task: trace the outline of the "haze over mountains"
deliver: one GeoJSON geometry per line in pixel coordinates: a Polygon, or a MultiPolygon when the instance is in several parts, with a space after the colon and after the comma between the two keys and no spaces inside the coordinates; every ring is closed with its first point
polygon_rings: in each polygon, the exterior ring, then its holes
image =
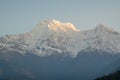
{"type": "Polygon", "coordinates": [[[103,24],[100,24],[93,29],[91,30],[82,31],[76,28],[73,24],[69,23],[62,23],[59,21],[52,19],[54,20],[45,20],[37,25],[34,29],[29,32],[23,34],[15,35],[7,35],[5,36],[0,38],[0,62],[3,64],[0,64],[0,75],[1,79],[17,79],[40,80],[38,79],[46,80],[50,79],[55,80],[67,80],[81,80],[79,79],[86,80],[91,80],[98,76],[111,72],[119,67],[120,67],[120,62],[119,64],[120,56],[120,33],[103,24]],[[12,76],[14,75],[18,76],[16,77],[12,76]],[[48,75],[48,78],[44,77],[48,75]],[[112,67],[110,68],[106,69],[108,67],[112,67]],[[112,64],[114,63],[115,65],[112,64]],[[8,70],[5,69],[7,68],[8,70]]]}

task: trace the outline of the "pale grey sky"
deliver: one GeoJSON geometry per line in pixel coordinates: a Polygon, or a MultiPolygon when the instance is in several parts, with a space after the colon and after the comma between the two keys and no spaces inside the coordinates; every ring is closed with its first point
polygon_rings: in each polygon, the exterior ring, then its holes
{"type": "Polygon", "coordinates": [[[71,22],[81,30],[94,28],[97,24],[103,23],[106,24],[111,27],[120,32],[120,0],[0,0],[0,37],[1,35],[10,34],[16,34],[23,33],[29,31],[34,27],[36,26],[36,24],[45,19],[54,19],[58,20],[62,22],[71,22]]]}

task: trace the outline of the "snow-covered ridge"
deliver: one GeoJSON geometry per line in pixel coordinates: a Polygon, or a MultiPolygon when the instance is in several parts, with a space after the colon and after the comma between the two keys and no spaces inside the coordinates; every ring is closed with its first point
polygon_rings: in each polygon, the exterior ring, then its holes
{"type": "Polygon", "coordinates": [[[23,54],[30,52],[40,56],[44,56],[53,54],[54,53],[59,54],[70,55],[73,57],[77,56],[78,53],[84,50],[88,51],[90,50],[94,50],[105,51],[111,53],[120,53],[120,33],[119,33],[114,30],[103,24],[100,24],[95,28],[93,30],[81,31],[74,26],[73,24],[69,23],[62,23],[59,21],[52,19],[54,20],[45,20],[37,25],[33,30],[24,34],[16,35],[8,35],[4,37],[0,38],[0,52],[15,51],[16,51],[23,54]]]}
{"type": "Polygon", "coordinates": [[[79,29],[76,29],[76,28],[73,24],[69,23],[62,23],[59,21],[54,20],[50,21],[50,23],[48,25],[48,26],[51,30],[55,30],[56,31],[61,30],[65,32],[69,30],[75,31],[79,31],[79,29]]]}
{"type": "Polygon", "coordinates": [[[45,27],[45,26],[51,30],[54,31],[59,31],[60,30],[65,32],[69,30],[74,31],[80,31],[80,30],[76,28],[73,24],[69,23],[62,23],[59,21],[52,19],[54,20],[45,20],[41,22],[37,25],[39,27],[35,27],[35,29],[38,28],[45,27]]]}

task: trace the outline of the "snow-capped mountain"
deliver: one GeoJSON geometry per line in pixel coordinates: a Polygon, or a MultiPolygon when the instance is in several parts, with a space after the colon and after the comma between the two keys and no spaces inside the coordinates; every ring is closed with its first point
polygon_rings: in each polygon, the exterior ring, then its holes
{"type": "Polygon", "coordinates": [[[120,33],[103,24],[99,24],[98,26],[91,30],[82,31],[76,28],[73,24],[69,23],[61,23],[60,21],[52,20],[45,20],[37,25],[34,29],[29,32],[23,34],[15,35],[7,35],[0,38],[0,80],[92,80],[99,76],[107,74],[112,72],[120,67],[120,33]]]}
{"type": "Polygon", "coordinates": [[[14,52],[18,52],[22,54],[24,54],[28,52],[30,52],[40,56],[52,55],[53,53],[58,54],[70,55],[70,56],[74,57],[78,56],[76,55],[82,51],[92,51],[96,50],[99,51],[103,51],[112,54],[120,53],[120,33],[119,33],[107,26],[103,24],[100,24],[95,28],[91,30],[81,31],[74,26],[73,24],[69,23],[61,23],[60,21],[52,20],[44,20],[44,21],[40,23],[34,28],[29,32],[23,34],[17,35],[7,35],[3,37],[0,38],[0,52],[5,53],[13,51],[14,52]]]}

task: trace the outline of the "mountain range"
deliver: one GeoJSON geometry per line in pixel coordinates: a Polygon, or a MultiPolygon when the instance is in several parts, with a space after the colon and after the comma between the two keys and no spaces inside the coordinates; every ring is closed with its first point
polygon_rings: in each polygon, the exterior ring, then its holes
{"type": "Polygon", "coordinates": [[[8,79],[21,80],[21,79],[26,80],[50,80],[48,79],[55,80],[90,80],[94,79],[94,78],[102,75],[107,74],[119,68],[120,66],[119,59],[120,61],[120,33],[114,30],[106,25],[102,24],[97,25],[94,29],[82,31],[76,28],[73,24],[69,23],[63,23],[59,21],[52,19],[54,20],[45,20],[41,22],[35,27],[30,31],[22,34],[16,35],[7,35],[0,38],[0,79],[4,80],[8,79]]]}

